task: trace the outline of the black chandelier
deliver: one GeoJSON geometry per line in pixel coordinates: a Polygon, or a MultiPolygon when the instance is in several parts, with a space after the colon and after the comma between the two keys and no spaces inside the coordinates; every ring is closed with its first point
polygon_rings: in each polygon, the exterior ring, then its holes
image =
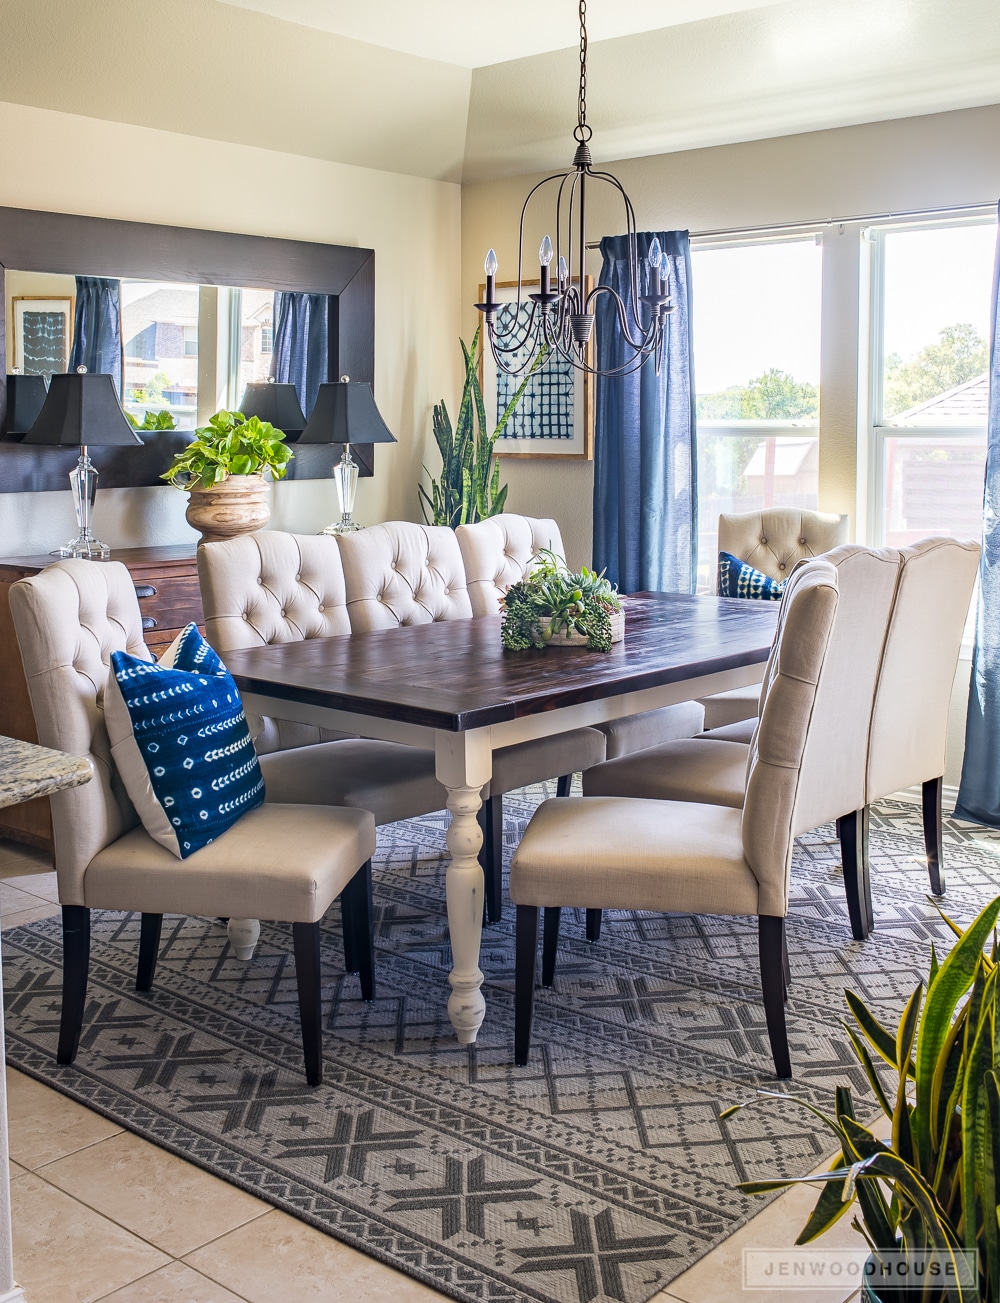
{"type": "Polygon", "coordinates": [[[505,304],[496,301],[497,257],[491,248],[483,265],[486,275],[485,301],[475,305],[483,314],[491,350],[498,369],[509,375],[523,375],[540,364],[540,358],[560,357],[578,369],[594,375],[611,376],[631,374],[652,356],[659,373],[665,347],[667,316],[674,308],[668,291],[669,259],[654,236],[645,259],[639,258],[634,208],[623,186],[611,173],[594,170],[589,143],[593,132],[586,119],[587,47],[586,0],[579,0],[580,70],[577,125],[573,133],[577,145],[571,170],[549,176],[531,189],[520,212],[517,303],[505,304]],[[605,284],[586,290],[586,202],[588,181],[609,183],[618,193],[624,206],[628,254],[628,290],[624,297],[605,284]],[[551,182],[558,182],[555,217],[556,243],[546,233],[539,248],[539,292],[525,294],[522,272],[525,216],[533,196],[551,182]],[[602,369],[591,364],[589,346],[594,327],[596,302],[601,295],[611,296],[624,342],[625,360],[613,368],[602,369]],[[552,283],[551,262],[556,259],[556,279],[552,283]],[[572,277],[570,267],[579,267],[572,277]]]}

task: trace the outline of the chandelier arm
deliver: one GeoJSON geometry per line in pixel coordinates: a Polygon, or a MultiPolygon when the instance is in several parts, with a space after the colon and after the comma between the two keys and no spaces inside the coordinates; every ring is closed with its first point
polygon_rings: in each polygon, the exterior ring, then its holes
{"type": "Polygon", "coordinates": [[[525,219],[528,206],[535,193],[550,182],[558,180],[562,183],[572,172],[556,173],[542,179],[530,190],[522,206],[520,217],[519,229],[518,268],[518,305],[522,303],[522,294],[523,278],[522,274],[523,256],[524,228],[525,219]]]}
{"type": "Polygon", "coordinates": [[[538,305],[526,302],[519,304],[512,303],[501,305],[515,308],[510,325],[506,330],[498,331],[495,322],[490,326],[490,336],[494,346],[494,352],[497,348],[506,353],[518,352],[526,346],[535,331],[535,316],[538,305]],[[529,308],[528,316],[522,323],[521,319],[523,308],[529,308]]]}

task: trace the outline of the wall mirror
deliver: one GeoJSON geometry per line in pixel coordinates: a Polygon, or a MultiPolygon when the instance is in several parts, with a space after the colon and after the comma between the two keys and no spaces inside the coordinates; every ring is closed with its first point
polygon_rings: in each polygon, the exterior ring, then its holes
{"type": "MultiPolygon", "coordinates": [[[[113,323],[102,338],[100,368],[115,375],[124,409],[141,425],[147,413],[169,412],[173,429],[142,431],[143,447],[92,449],[103,487],[154,485],[190,432],[220,408],[237,408],[247,383],[266,379],[278,364],[304,387],[303,406],[308,416],[317,382],[345,374],[359,380],[374,381],[374,254],[372,250],[0,207],[0,286],[4,304],[0,327],[0,493],[62,488],[75,457],[71,450],[24,445],[6,427],[6,375],[13,370],[46,376],[74,368],[78,316],[113,323]],[[283,330],[276,357],[275,327],[295,296],[311,308],[312,326],[290,346],[283,330]]],[[[290,464],[288,479],[328,478],[341,450],[332,446],[302,445],[290,464]]],[[[363,476],[373,473],[373,448],[351,445],[363,476]]]]}

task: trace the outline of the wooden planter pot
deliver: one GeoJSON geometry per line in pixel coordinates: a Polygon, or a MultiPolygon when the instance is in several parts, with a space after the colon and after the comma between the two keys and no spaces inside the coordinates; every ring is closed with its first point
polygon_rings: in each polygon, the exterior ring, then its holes
{"type": "Polygon", "coordinates": [[[270,515],[269,504],[270,484],[259,475],[230,476],[210,488],[197,487],[189,489],[190,499],[185,515],[189,524],[201,533],[201,542],[219,541],[258,531],[266,526],[270,515]]]}

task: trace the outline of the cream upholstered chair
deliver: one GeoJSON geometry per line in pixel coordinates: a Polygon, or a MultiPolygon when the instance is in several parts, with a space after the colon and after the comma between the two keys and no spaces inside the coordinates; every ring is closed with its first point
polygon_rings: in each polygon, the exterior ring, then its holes
{"type": "Polygon", "coordinates": [[[63,995],[57,1061],[71,1063],[77,1053],[86,1005],[91,909],[123,910],[142,914],[137,989],[145,992],[152,986],[163,913],[259,917],[292,922],[306,1077],[313,1086],[322,1080],[320,921],[334,898],[340,895],[351,945],[371,958],[370,858],[375,848],[375,823],[368,812],[319,806],[266,803],[250,812],[220,837],[182,862],[152,838],[139,823],[112,761],[103,708],[111,654],[116,649],[151,660],[142,638],[140,611],[132,580],[124,564],[74,560],[57,563],[11,587],[10,604],[41,744],[91,759],[96,774],[91,784],[51,797],[57,878],[63,925],[63,995]]]}
{"type": "MultiPolygon", "coordinates": [[[[981,549],[978,543],[933,536],[901,550],[902,567],[874,702],[868,763],[865,809],[857,815],[864,824],[853,833],[867,845],[867,810],[870,803],[914,785],[921,785],[924,840],[931,888],[936,896],[944,893],[941,806],[950,702],[961,644],[977,574],[981,549]]],[[[841,827],[842,840],[853,831],[841,827]]]]}
{"type": "MultiPolygon", "coordinates": [[[[473,610],[459,543],[452,529],[403,522],[390,522],[338,537],[343,562],[347,605],[353,631],[362,632],[405,625],[472,618],[473,610]]],[[[502,877],[503,793],[560,775],[560,792],[568,794],[569,775],[601,762],[606,756],[605,736],[596,729],[584,727],[550,737],[529,741],[494,750],[492,779],[482,790],[482,806],[478,817],[484,840],[479,856],[485,878],[485,911],[488,922],[499,921],[502,911],[502,877]]]]}
{"type": "MultiPolygon", "coordinates": [[[[827,754],[816,759],[827,779],[799,809],[805,827],[815,827],[834,819],[842,819],[845,886],[853,935],[862,941],[872,928],[865,842],[851,835],[850,822],[866,803],[866,779],[872,711],[901,565],[900,553],[893,549],[871,550],[858,545],[843,545],[825,554],[823,559],[836,570],[839,595],[838,615],[827,653],[825,670],[815,698],[813,727],[806,745],[808,754],[821,744],[830,746],[827,754]]],[[[734,731],[732,726],[716,733],[679,741],[594,767],[584,775],[584,796],[625,796],[706,803],[739,808],[745,800],[750,745],[717,736],[734,731]]],[[[588,918],[589,933],[594,940],[599,934],[599,919],[588,918]]],[[[772,658],[777,654],[785,613],[782,608],[772,658]]]]}
{"type": "Polygon", "coordinates": [[[782,624],[765,680],[761,719],[750,754],[746,798],[743,808],[619,797],[549,800],[539,807],[529,824],[512,862],[510,891],[516,905],[515,1062],[524,1065],[528,1058],[537,953],[539,907],[545,910],[543,981],[552,982],[560,908],[645,910],[758,917],[760,967],[768,1034],[777,1077],[791,1076],[784,1010],[788,978],[784,931],[794,836],[811,826],[812,812],[826,779],[824,759],[835,747],[835,736],[814,736],[814,706],[837,613],[837,570],[827,562],[819,559],[800,569],[786,592],[782,624]]]}
{"type": "MultiPolygon", "coordinates": [[[[341,556],[335,537],[291,535],[273,530],[202,545],[197,556],[207,638],[223,659],[231,650],[350,634],[341,556]]],[[[379,825],[436,811],[445,806],[447,793],[436,777],[433,751],[391,743],[336,735],[332,740],[319,741],[317,729],[298,735],[295,730],[309,727],[280,721],[265,721],[265,736],[270,739],[301,739],[310,743],[265,753],[260,759],[269,801],[340,805],[370,810],[379,825]]]]}
{"type": "MultiPolygon", "coordinates": [[[[840,515],[788,508],[770,508],[746,513],[719,514],[718,551],[728,552],[779,582],[787,578],[799,561],[820,555],[847,541],[848,518],[840,515]]],[[[751,685],[703,699],[706,730],[757,717],[760,685],[751,685]]]]}
{"type": "MultiPolygon", "coordinates": [[[[510,586],[531,572],[532,560],[540,549],[548,549],[565,559],[565,551],[558,525],[554,520],[525,517],[510,513],[503,513],[483,521],[459,526],[455,532],[461,549],[474,616],[494,616],[500,614],[500,600],[510,586]]],[[[608,759],[677,738],[691,737],[704,728],[704,706],[690,700],[595,726],[606,736],[608,759]]],[[[568,795],[568,787],[559,794],[568,795]]]]}

